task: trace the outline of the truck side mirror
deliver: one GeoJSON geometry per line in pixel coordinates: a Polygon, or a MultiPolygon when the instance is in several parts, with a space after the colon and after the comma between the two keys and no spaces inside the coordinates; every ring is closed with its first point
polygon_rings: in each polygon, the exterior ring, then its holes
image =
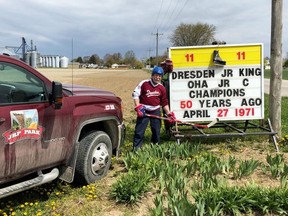
{"type": "Polygon", "coordinates": [[[53,80],[52,87],[52,104],[54,104],[55,109],[60,109],[62,107],[62,103],[63,93],[62,84],[58,82],[54,82],[53,80]]]}

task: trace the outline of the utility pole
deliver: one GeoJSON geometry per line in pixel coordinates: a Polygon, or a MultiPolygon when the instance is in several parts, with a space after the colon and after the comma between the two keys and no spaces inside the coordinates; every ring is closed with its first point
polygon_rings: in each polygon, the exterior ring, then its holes
{"type": "Polygon", "coordinates": [[[158,67],[158,45],[159,35],[164,35],[159,33],[158,34],[158,30],[157,28],[157,33],[152,35],[156,35],[156,64],[158,67]]]}
{"type": "Polygon", "coordinates": [[[270,60],[271,68],[270,81],[269,104],[269,117],[271,121],[271,125],[274,131],[276,131],[279,139],[281,138],[281,96],[282,74],[282,20],[283,0],[272,0],[271,23],[271,37],[270,60]]]}
{"type": "Polygon", "coordinates": [[[151,67],[151,59],[150,61],[151,54],[150,54],[152,50],[153,49],[149,49],[148,52],[149,54],[148,55],[149,61],[148,59],[149,65],[149,70],[151,67]]]}

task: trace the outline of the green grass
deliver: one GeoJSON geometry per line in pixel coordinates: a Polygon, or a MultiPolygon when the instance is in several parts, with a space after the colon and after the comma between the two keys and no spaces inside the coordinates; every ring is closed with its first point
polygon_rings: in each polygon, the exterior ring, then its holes
{"type": "MultiPolygon", "coordinates": [[[[285,144],[283,145],[288,146],[288,98],[286,97],[282,97],[281,106],[282,109],[281,110],[282,118],[281,116],[282,136],[280,143],[281,144],[285,144]]],[[[265,93],[265,118],[268,118],[269,112],[268,107],[269,99],[269,95],[266,95],[265,93]]],[[[288,80],[288,68],[282,70],[282,79],[284,80],[288,80]]],[[[264,78],[269,79],[270,79],[270,70],[265,70],[264,73],[264,78]]]]}
{"type": "MultiPolygon", "coordinates": [[[[282,132],[282,136],[287,135],[288,133],[288,97],[282,97],[281,106],[281,113],[282,117],[281,118],[282,132]]],[[[267,94],[266,93],[264,98],[265,102],[265,118],[267,119],[269,116],[269,95],[267,94]]]]}
{"type": "MultiPolygon", "coordinates": [[[[282,74],[282,79],[284,80],[288,80],[288,69],[283,69],[282,74]]],[[[270,71],[271,73],[270,68],[269,70],[265,70],[264,73],[264,78],[266,79],[270,79],[270,71]]]]}

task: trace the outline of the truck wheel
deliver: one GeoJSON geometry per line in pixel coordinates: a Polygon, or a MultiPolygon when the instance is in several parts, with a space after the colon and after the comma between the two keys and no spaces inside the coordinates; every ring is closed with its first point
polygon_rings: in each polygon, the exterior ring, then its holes
{"type": "Polygon", "coordinates": [[[82,139],[80,142],[75,172],[75,182],[82,184],[89,184],[94,182],[106,176],[111,164],[112,150],[112,145],[110,137],[106,133],[102,131],[97,131],[91,133],[82,139]]]}

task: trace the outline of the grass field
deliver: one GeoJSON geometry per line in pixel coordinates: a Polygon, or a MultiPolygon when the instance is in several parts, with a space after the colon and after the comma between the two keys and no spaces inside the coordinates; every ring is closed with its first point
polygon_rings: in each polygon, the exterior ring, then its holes
{"type": "MultiPolygon", "coordinates": [[[[288,69],[283,69],[282,74],[282,79],[287,80],[288,80],[288,69]]],[[[270,70],[265,70],[264,74],[264,78],[269,79],[270,77],[270,70]]]]}

